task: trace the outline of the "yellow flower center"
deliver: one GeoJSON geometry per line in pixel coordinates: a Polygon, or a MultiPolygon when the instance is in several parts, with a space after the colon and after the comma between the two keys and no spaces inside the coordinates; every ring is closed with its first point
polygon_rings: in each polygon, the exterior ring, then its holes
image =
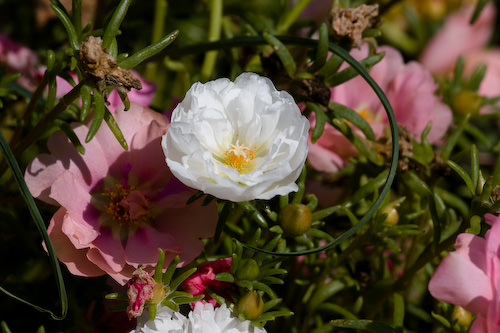
{"type": "Polygon", "coordinates": [[[359,110],[356,110],[359,115],[363,118],[369,123],[372,123],[374,120],[374,116],[373,112],[372,112],[367,108],[363,108],[359,110]]]}
{"type": "Polygon", "coordinates": [[[256,147],[250,148],[240,144],[237,140],[235,144],[231,144],[225,152],[224,162],[241,173],[247,171],[251,163],[254,158],[254,155],[256,151],[256,147]]]}
{"type": "Polygon", "coordinates": [[[105,192],[102,193],[103,196],[109,198],[109,202],[105,206],[106,212],[111,215],[112,218],[121,225],[129,226],[138,226],[149,222],[152,218],[148,201],[140,190],[138,190],[133,186],[125,187],[119,183],[115,185],[115,189],[110,188],[105,192]]]}

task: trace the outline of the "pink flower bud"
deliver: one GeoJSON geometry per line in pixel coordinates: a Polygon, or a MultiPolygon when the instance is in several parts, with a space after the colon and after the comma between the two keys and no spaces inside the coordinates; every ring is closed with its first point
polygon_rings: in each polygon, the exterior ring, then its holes
{"type": "Polygon", "coordinates": [[[152,277],[145,271],[141,268],[136,269],[134,272],[132,277],[127,283],[127,294],[129,301],[129,305],[126,310],[128,315],[129,319],[136,318],[142,314],[146,302],[153,298],[154,294],[153,290],[157,284],[152,277]]]}

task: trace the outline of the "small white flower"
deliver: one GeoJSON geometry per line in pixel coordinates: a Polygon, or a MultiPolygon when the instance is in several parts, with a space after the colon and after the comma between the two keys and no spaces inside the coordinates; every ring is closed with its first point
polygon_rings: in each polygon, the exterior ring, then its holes
{"type": "Polygon", "coordinates": [[[296,180],[299,176],[307,155],[307,139],[309,122],[301,113],[291,95],[284,91],[277,91],[271,81],[254,73],[243,73],[233,82],[224,78],[204,83],[195,83],[186,94],[185,98],[173,111],[170,127],[162,139],[162,146],[166,157],[166,161],[173,174],[185,184],[220,198],[236,202],[257,199],[269,199],[277,195],[284,195],[297,190],[296,180]]]}
{"type": "Polygon", "coordinates": [[[252,326],[250,321],[241,321],[227,308],[225,304],[219,307],[214,309],[214,306],[210,303],[205,303],[197,302],[193,311],[189,313],[188,318],[189,322],[187,332],[194,333],[253,333],[266,333],[266,329],[252,326]]]}
{"type": "Polygon", "coordinates": [[[266,333],[266,329],[257,327],[251,325],[250,321],[241,321],[223,304],[220,308],[216,308],[210,303],[205,304],[198,302],[195,306],[194,310],[189,313],[187,318],[183,315],[173,311],[168,307],[159,305],[157,308],[157,313],[154,321],[150,321],[148,312],[146,310],[138,319],[137,328],[129,333],[154,333],[158,332],[181,333],[266,333]]]}
{"type": "Polygon", "coordinates": [[[158,305],[155,320],[151,321],[149,318],[149,311],[144,311],[141,316],[137,320],[137,328],[129,333],[154,333],[158,332],[181,333],[188,332],[187,329],[188,319],[183,315],[181,313],[175,312],[167,306],[158,305]]]}

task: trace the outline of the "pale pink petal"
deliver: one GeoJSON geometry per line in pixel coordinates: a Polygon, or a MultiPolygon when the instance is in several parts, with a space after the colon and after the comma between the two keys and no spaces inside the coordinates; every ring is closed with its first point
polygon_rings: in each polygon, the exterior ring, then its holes
{"type": "Polygon", "coordinates": [[[469,330],[469,333],[481,333],[490,332],[487,328],[486,320],[482,315],[478,315],[474,321],[473,322],[469,330]]]}
{"type": "Polygon", "coordinates": [[[99,223],[97,219],[99,213],[91,204],[91,195],[81,182],[81,178],[75,177],[75,175],[68,171],[64,171],[54,182],[51,188],[51,192],[50,197],[56,201],[67,210],[72,217],[74,219],[80,223],[85,224],[89,230],[98,227],[99,223]]]}
{"type": "Polygon", "coordinates": [[[101,235],[94,240],[93,247],[87,252],[87,257],[98,266],[107,272],[107,273],[112,272],[116,273],[122,271],[126,264],[125,259],[125,253],[121,242],[119,238],[112,235],[110,231],[106,229],[101,229],[101,235]]]}
{"type": "Polygon", "coordinates": [[[155,183],[157,187],[165,186],[172,176],[171,172],[165,162],[161,145],[161,135],[165,134],[166,128],[165,124],[160,124],[156,121],[152,121],[146,130],[137,133],[132,139],[131,144],[129,160],[135,175],[142,183],[155,183]],[[147,160],[147,164],[143,162],[147,160]]]}
{"type": "Polygon", "coordinates": [[[470,75],[476,66],[482,64],[487,66],[487,70],[479,88],[479,94],[488,97],[496,97],[500,95],[500,51],[499,47],[494,49],[486,49],[470,52],[464,55],[465,59],[465,71],[466,75],[470,75]]]}
{"type": "Polygon", "coordinates": [[[61,162],[51,155],[45,154],[40,154],[26,167],[24,179],[30,191],[33,196],[49,204],[57,205],[57,203],[54,199],[50,198],[50,187],[57,177],[65,170],[61,162]]]}
{"type": "Polygon", "coordinates": [[[472,5],[465,7],[449,16],[443,26],[427,44],[420,58],[420,62],[433,73],[446,73],[452,69],[459,55],[467,53],[485,46],[490,39],[493,31],[496,13],[495,7],[492,2],[488,2],[477,21],[471,26],[469,23],[474,6],[472,5]]]}
{"type": "Polygon", "coordinates": [[[500,290],[500,256],[500,217],[490,214],[486,214],[485,217],[486,222],[491,226],[490,230],[486,233],[485,238],[486,245],[485,248],[487,259],[487,274],[489,275],[490,279],[497,290],[500,290]]]}
{"type": "Polygon", "coordinates": [[[389,88],[386,93],[395,112],[396,119],[400,125],[405,127],[419,140],[421,134],[430,121],[433,125],[427,138],[432,143],[437,142],[445,133],[451,124],[452,118],[452,112],[435,94],[437,87],[430,73],[417,62],[409,62],[392,80],[389,88]]]}
{"type": "Polygon", "coordinates": [[[436,298],[445,302],[460,305],[470,312],[478,314],[487,314],[489,303],[492,300],[493,292],[490,279],[487,275],[486,269],[485,242],[483,238],[470,234],[461,234],[457,237],[456,250],[448,254],[439,265],[429,283],[428,287],[431,294],[436,298]]]}
{"type": "MultiPolygon", "coordinates": [[[[444,135],[450,127],[453,120],[453,115],[450,108],[444,103],[439,102],[434,105],[433,110],[433,118],[431,119],[432,125],[431,129],[427,137],[428,141],[432,143],[439,144],[444,135]]],[[[417,137],[418,141],[420,141],[420,137],[417,137]]]]}
{"type": "Polygon", "coordinates": [[[91,227],[86,223],[81,223],[80,221],[73,219],[68,212],[64,217],[63,225],[61,230],[68,238],[76,249],[81,249],[89,247],[91,242],[95,240],[100,234],[97,230],[91,227]]]}
{"type": "Polygon", "coordinates": [[[64,208],[60,208],[54,215],[47,230],[56,253],[59,260],[64,263],[72,274],[83,276],[99,276],[107,273],[101,269],[89,260],[86,255],[88,249],[76,249],[66,235],[62,230],[63,223],[64,223],[67,216],[67,212],[64,208]]]}
{"type": "MultiPolygon", "coordinates": [[[[119,106],[113,115],[123,134],[124,138],[128,145],[130,145],[133,137],[136,133],[141,131],[154,120],[161,124],[167,124],[166,118],[161,114],[134,103],[131,103],[131,107],[128,111],[124,111],[123,106],[119,106]]],[[[120,146],[120,145],[115,137],[105,124],[101,126],[94,139],[106,147],[106,158],[110,165],[111,164],[115,163],[120,155],[126,151],[120,146]]],[[[112,169],[112,173],[121,173],[121,169],[115,164],[115,168],[112,169]]]]}
{"type": "Polygon", "coordinates": [[[55,132],[47,141],[47,146],[52,155],[58,159],[62,164],[64,168],[72,173],[81,180],[81,183],[86,185],[89,190],[99,182],[108,171],[108,165],[104,151],[100,143],[94,140],[90,141],[89,143],[85,143],[85,138],[88,132],[87,126],[73,124],[73,130],[82,143],[85,149],[85,154],[83,155],[78,152],[70,141],[62,131],[55,132]],[[93,163],[86,163],[89,159],[93,163]]]}
{"type": "Polygon", "coordinates": [[[498,283],[500,282],[497,277],[499,276],[498,271],[500,268],[499,262],[498,253],[495,253],[491,258],[491,265],[490,269],[495,273],[490,275],[490,279],[495,285],[496,292],[493,296],[493,298],[489,305],[488,311],[486,316],[485,323],[486,328],[485,332],[492,333],[500,333],[500,298],[498,294],[498,283]]]}
{"type": "Polygon", "coordinates": [[[165,234],[159,232],[149,227],[144,227],[137,230],[133,235],[129,235],[125,249],[125,254],[127,263],[134,266],[141,264],[148,265],[155,265],[158,259],[159,254],[158,249],[159,248],[174,255],[177,254],[181,254],[181,247],[178,239],[174,239],[171,235],[171,233],[165,234]]]}
{"type": "Polygon", "coordinates": [[[186,207],[186,202],[193,192],[189,192],[182,195],[166,197],[162,204],[168,207],[156,220],[154,226],[157,230],[166,234],[175,235],[175,241],[183,247],[180,256],[182,263],[188,263],[195,259],[203,248],[203,242],[199,239],[211,237],[214,235],[218,213],[216,205],[212,204],[205,206],[200,206],[198,202],[193,203],[186,207]],[[178,199],[177,203],[173,202],[174,197],[178,199]]]}
{"type": "MultiPolygon", "coordinates": [[[[345,166],[347,162],[346,159],[341,157],[338,153],[320,145],[318,142],[309,146],[308,157],[308,161],[314,169],[325,172],[332,173],[336,172],[345,166]]],[[[342,139],[339,137],[341,141],[342,139]]]]}
{"type": "MultiPolygon", "coordinates": [[[[326,123],[324,129],[322,136],[313,144],[310,138],[308,140],[309,149],[308,154],[308,161],[316,170],[326,172],[336,172],[345,166],[348,157],[357,155],[357,151],[347,138],[330,124],[326,123]]],[[[315,123],[314,115],[311,118],[311,123],[315,123]]]]}

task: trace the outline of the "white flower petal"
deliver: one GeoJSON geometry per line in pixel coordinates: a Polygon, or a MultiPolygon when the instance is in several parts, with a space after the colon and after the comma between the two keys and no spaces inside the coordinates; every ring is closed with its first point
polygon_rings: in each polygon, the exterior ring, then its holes
{"type": "Polygon", "coordinates": [[[269,199],[277,195],[284,195],[297,190],[296,180],[300,174],[307,155],[307,136],[309,128],[309,122],[301,113],[291,95],[283,91],[277,91],[271,81],[254,73],[243,73],[233,82],[226,79],[220,79],[203,84],[197,83],[190,88],[184,99],[173,112],[171,124],[162,141],[167,163],[175,176],[188,186],[198,189],[222,199],[234,201],[243,201],[255,199],[269,199]]]}
{"type": "Polygon", "coordinates": [[[154,321],[149,320],[149,313],[146,311],[139,317],[136,329],[129,333],[154,333],[158,332],[181,333],[267,333],[264,328],[255,327],[251,325],[250,321],[240,321],[237,316],[232,314],[225,304],[220,307],[214,309],[213,305],[209,303],[203,304],[199,302],[195,305],[195,309],[189,313],[187,318],[180,313],[176,312],[165,306],[157,305],[157,312],[154,321]]]}

